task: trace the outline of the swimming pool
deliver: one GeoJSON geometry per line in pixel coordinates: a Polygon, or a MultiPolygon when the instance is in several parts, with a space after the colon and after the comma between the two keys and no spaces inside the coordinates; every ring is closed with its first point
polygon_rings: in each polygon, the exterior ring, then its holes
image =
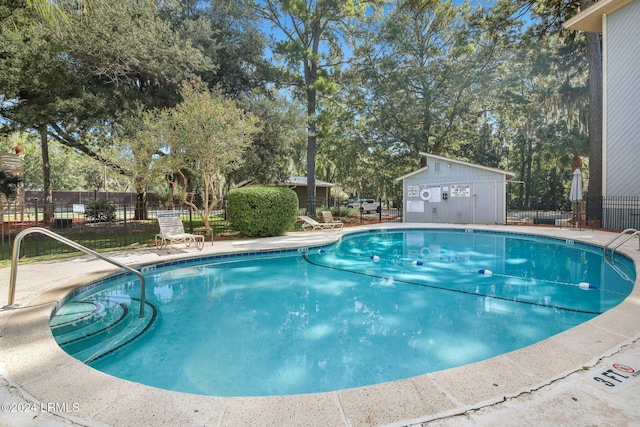
{"type": "Polygon", "coordinates": [[[466,364],[532,344],[585,321],[618,304],[631,291],[635,275],[630,261],[621,256],[613,265],[603,259],[599,247],[545,238],[468,230],[401,230],[354,233],[327,247],[264,254],[215,257],[179,264],[148,267],[146,272],[151,309],[143,322],[124,314],[136,311],[137,285],[129,276],[106,280],[76,294],[55,312],[51,323],[59,343],[68,342],[81,360],[91,360],[90,366],[113,375],[154,386],[193,393],[234,396],[310,393],[389,381],[466,364]],[[136,332],[122,336],[130,328],[121,326],[126,318],[136,332]],[[590,284],[594,289],[581,289],[580,283],[590,284]],[[91,348],[88,353],[77,349],[85,345],[91,348]],[[70,327],[82,324],[80,332],[70,327]]]}

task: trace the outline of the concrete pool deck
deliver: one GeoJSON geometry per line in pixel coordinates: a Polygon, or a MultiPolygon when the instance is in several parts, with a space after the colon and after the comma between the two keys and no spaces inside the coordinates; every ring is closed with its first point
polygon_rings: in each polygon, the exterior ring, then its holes
{"type": "MultiPolygon", "coordinates": [[[[473,364],[398,381],[325,393],[287,396],[232,398],[195,395],[168,391],[126,381],[98,372],[68,355],[55,343],[49,327],[49,318],[57,303],[75,287],[117,271],[111,264],[85,255],[74,258],[20,265],[17,274],[16,308],[0,309],[0,425],[191,425],[225,426],[246,425],[336,426],[405,425],[463,426],[500,425],[573,425],[623,426],[640,423],[640,382],[636,377],[622,378],[620,371],[609,373],[611,386],[604,383],[605,373],[615,364],[640,369],[640,279],[627,299],[611,310],[583,324],[528,347],[473,364]]],[[[203,251],[179,246],[171,253],[148,248],[112,253],[115,259],[132,266],[162,262],[170,259],[236,251],[268,250],[328,243],[349,232],[372,228],[467,228],[541,235],[602,245],[617,235],[608,232],[562,228],[460,225],[382,224],[376,226],[348,228],[344,231],[296,232],[283,237],[207,243],[203,251]]],[[[640,264],[637,237],[618,249],[634,260],[637,270],[640,264]]],[[[0,269],[0,305],[6,304],[10,270],[0,269]]]]}

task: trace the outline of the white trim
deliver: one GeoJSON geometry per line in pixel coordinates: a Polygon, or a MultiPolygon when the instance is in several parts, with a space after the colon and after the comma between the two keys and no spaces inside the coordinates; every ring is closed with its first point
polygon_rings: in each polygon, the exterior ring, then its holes
{"type": "Polygon", "coordinates": [[[397,181],[400,181],[415,174],[417,174],[428,170],[429,168],[428,164],[427,166],[421,168],[415,171],[400,177],[396,178],[397,181]]]}
{"type": "Polygon", "coordinates": [[[423,185],[436,186],[441,186],[462,185],[476,183],[508,183],[513,182],[509,180],[491,179],[477,180],[467,179],[469,180],[453,181],[448,181],[432,182],[426,183],[423,185]]]}
{"type": "Polygon", "coordinates": [[[602,71],[603,69],[602,83],[602,160],[601,168],[602,172],[602,196],[606,198],[607,192],[607,141],[608,119],[608,45],[607,22],[607,15],[603,15],[602,18],[602,71]]]}
{"type": "Polygon", "coordinates": [[[601,0],[594,3],[573,17],[567,20],[563,25],[566,28],[573,30],[577,30],[589,32],[604,33],[605,30],[604,23],[601,18],[619,9],[632,1],[633,0],[601,0]]]}
{"type": "MultiPolygon", "coordinates": [[[[459,160],[449,158],[441,156],[431,154],[423,152],[418,153],[422,156],[427,157],[427,163],[429,158],[451,163],[463,165],[496,173],[500,174],[504,176],[505,181],[511,179],[517,175],[513,172],[505,171],[500,169],[488,167],[459,160]]],[[[400,181],[424,171],[428,169],[428,165],[422,168],[410,173],[397,178],[395,180],[400,181]]]]}
{"type": "MultiPolygon", "coordinates": [[[[498,195],[498,191],[497,182],[494,182],[494,188],[493,186],[494,194],[494,212],[493,223],[496,224],[498,223],[498,205],[497,201],[498,195]]],[[[506,206],[505,208],[505,216],[506,214],[506,206]]],[[[506,194],[506,191],[503,193],[506,194]]]]}
{"type": "Polygon", "coordinates": [[[403,215],[402,218],[402,222],[405,223],[406,222],[407,214],[407,186],[405,186],[403,181],[402,190],[402,202],[401,200],[402,206],[402,211],[403,215]]]}
{"type": "Polygon", "coordinates": [[[472,200],[472,223],[476,225],[476,221],[477,201],[477,197],[476,182],[472,182],[471,184],[472,192],[471,196],[472,200]]]}

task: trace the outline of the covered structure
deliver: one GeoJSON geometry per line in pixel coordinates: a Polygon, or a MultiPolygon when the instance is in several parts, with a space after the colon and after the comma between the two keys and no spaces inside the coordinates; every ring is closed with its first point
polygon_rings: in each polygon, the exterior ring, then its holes
{"type": "Polygon", "coordinates": [[[403,192],[403,216],[405,222],[432,223],[506,224],[506,182],[514,177],[514,173],[436,155],[421,152],[420,155],[426,157],[426,166],[416,171],[398,178],[402,182],[403,192]]]}
{"type": "MultiPolygon", "coordinates": [[[[292,189],[297,195],[300,209],[307,209],[309,200],[308,194],[307,177],[299,176],[289,176],[286,180],[270,184],[272,186],[286,187],[292,189]]],[[[329,204],[331,188],[335,186],[335,184],[316,179],[316,206],[328,206],[329,204]]],[[[244,181],[235,187],[257,186],[258,184],[251,181],[244,181]]]]}

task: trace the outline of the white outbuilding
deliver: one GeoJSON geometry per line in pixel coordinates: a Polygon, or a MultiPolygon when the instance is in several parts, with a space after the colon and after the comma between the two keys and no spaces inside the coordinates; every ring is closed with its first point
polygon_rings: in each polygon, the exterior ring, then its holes
{"type": "Polygon", "coordinates": [[[426,157],[426,165],[420,169],[396,179],[403,182],[403,212],[404,222],[421,223],[506,224],[506,183],[516,175],[511,172],[426,153],[421,152],[420,155],[426,157]]]}

